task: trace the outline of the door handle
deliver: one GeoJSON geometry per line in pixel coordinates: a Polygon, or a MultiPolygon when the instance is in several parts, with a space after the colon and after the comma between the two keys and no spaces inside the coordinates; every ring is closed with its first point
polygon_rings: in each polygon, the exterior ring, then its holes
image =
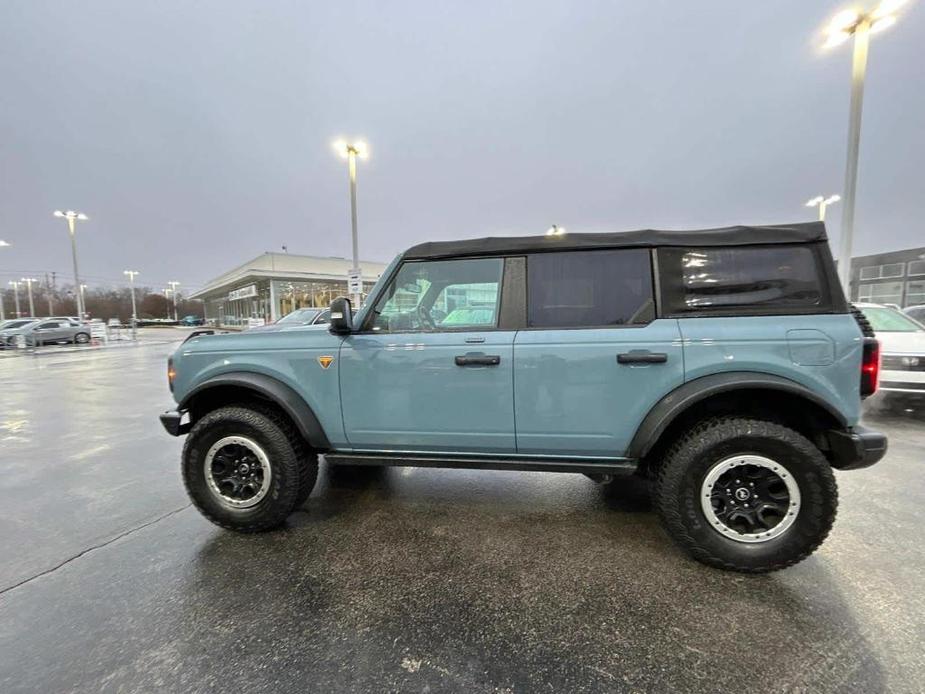
{"type": "Polygon", "coordinates": [[[619,353],[617,356],[617,362],[620,364],[648,364],[663,363],[667,362],[668,356],[666,353],[658,353],[645,350],[635,350],[625,353],[619,353]]]}
{"type": "Polygon", "coordinates": [[[464,355],[457,355],[455,358],[455,364],[458,366],[496,366],[500,364],[501,359],[500,355],[493,355],[475,354],[471,353],[464,355]]]}

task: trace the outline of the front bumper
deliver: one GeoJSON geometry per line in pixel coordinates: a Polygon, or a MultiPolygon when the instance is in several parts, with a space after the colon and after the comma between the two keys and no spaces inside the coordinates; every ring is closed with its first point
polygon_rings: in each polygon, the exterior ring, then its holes
{"type": "Polygon", "coordinates": [[[834,468],[841,470],[848,470],[859,469],[871,466],[883,458],[888,448],[888,440],[884,434],[858,426],[845,430],[832,430],[828,432],[828,439],[831,456],[831,463],[834,468]]]}
{"type": "Polygon", "coordinates": [[[159,418],[167,433],[173,436],[178,436],[185,435],[189,430],[191,426],[189,422],[183,422],[182,420],[184,413],[176,410],[170,410],[160,415],[159,418]]]}

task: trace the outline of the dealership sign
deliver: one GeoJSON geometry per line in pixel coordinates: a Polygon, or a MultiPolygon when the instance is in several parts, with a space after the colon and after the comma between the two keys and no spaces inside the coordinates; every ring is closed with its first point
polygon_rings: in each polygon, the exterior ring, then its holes
{"type": "Polygon", "coordinates": [[[252,284],[253,285],[248,285],[232,291],[228,295],[228,300],[230,301],[248,298],[257,296],[257,290],[256,285],[252,284]]]}
{"type": "Polygon", "coordinates": [[[354,268],[348,274],[348,292],[351,294],[362,294],[362,275],[360,269],[354,268]]]}

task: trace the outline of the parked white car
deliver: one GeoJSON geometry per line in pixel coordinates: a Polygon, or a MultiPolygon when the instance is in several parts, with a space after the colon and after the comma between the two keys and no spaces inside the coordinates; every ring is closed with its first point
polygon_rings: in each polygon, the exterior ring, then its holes
{"type": "Polygon", "coordinates": [[[855,305],[864,313],[880,342],[881,350],[880,391],[899,394],[925,396],[925,326],[898,310],[881,305],[860,303],[855,305]]]}

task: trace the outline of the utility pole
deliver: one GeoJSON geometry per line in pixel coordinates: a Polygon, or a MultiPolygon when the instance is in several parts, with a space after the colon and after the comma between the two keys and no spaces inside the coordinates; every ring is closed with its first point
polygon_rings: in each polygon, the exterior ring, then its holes
{"type": "Polygon", "coordinates": [[[76,221],[85,221],[89,219],[87,215],[83,213],[70,210],[63,212],[57,209],[53,216],[66,219],[71,242],[75,288],[77,289],[77,297],[79,317],[81,321],[84,319],[84,314],[83,295],[79,278],[76,241],[76,221]]]}
{"type": "Polygon", "coordinates": [[[853,45],[847,151],[844,190],[844,201],[838,265],[838,275],[846,296],[850,299],[850,288],[852,249],[853,240],[863,99],[869,47],[871,33],[878,32],[891,26],[896,22],[895,10],[903,4],[902,0],[882,0],[879,6],[867,12],[860,12],[855,9],[844,10],[833,18],[827,30],[828,38],[823,47],[832,48],[854,37],[853,45]]]}
{"type": "Polygon", "coordinates": [[[177,281],[171,281],[167,283],[170,287],[173,295],[174,320],[178,321],[177,294],[177,288],[181,283],[177,281]]]}
{"type": "Polygon", "coordinates": [[[33,288],[32,290],[33,283],[37,282],[38,280],[34,278],[22,278],[21,281],[27,285],[29,303],[30,311],[30,316],[36,317],[36,315],[33,297],[33,288]]]}
{"type": "Polygon", "coordinates": [[[137,318],[136,301],[134,281],[135,277],[140,274],[138,271],[126,270],[122,273],[129,277],[131,288],[132,310],[132,339],[137,341],[137,318]]]}
{"type": "Polygon", "coordinates": [[[46,299],[47,297],[49,317],[54,315],[54,302],[52,292],[52,286],[49,277],[48,273],[45,273],[46,299]]]}
{"type": "Polygon", "coordinates": [[[21,283],[16,281],[11,280],[8,284],[13,287],[14,291],[16,317],[20,319],[21,314],[18,289],[21,283]]]}
{"type": "Polygon", "coordinates": [[[352,267],[348,279],[348,292],[351,284],[356,291],[350,291],[353,312],[358,310],[362,299],[362,276],[359,261],[357,219],[357,183],[356,162],[357,158],[366,159],[369,154],[368,148],[365,142],[360,141],[349,143],[340,140],[334,143],[334,149],[348,160],[348,171],[351,215],[352,247],[352,267]]]}
{"type": "MultiPolygon", "coordinates": [[[[5,315],[4,300],[3,292],[4,291],[0,290],[0,323],[4,322],[6,319],[5,315]]],[[[0,240],[0,248],[10,247],[12,245],[7,242],[1,239],[0,240]]]]}

